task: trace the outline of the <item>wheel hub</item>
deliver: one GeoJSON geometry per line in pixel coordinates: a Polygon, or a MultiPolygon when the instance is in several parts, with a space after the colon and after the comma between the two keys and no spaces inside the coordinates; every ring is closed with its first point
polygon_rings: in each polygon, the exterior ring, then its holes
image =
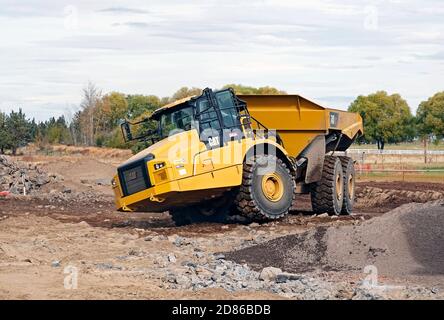
{"type": "Polygon", "coordinates": [[[268,174],[263,176],[262,181],[262,190],[264,194],[267,199],[273,202],[276,202],[282,199],[283,193],[284,193],[283,182],[281,177],[275,173],[271,173],[273,174],[268,174]]]}

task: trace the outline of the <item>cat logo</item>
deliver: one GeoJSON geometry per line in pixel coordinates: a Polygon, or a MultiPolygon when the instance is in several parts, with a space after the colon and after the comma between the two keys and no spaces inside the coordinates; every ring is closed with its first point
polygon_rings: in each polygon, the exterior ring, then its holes
{"type": "Polygon", "coordinates": [[[340,113],[334,112],[330,112],[330,127],[336,127],[338,126],[339,114],[340,113]]]}

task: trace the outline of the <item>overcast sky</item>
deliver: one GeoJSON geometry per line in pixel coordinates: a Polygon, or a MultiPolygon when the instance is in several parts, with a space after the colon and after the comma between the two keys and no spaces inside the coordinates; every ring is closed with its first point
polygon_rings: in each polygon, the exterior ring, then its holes
{"type": "Polygon", "coordinates": [[[22,107],[28,116],[41,120],[54,116],[72,114],[80,102],[82,89],[88,81],[92,81],[105,92],[114,91],[168,96],[182,86],[211,87],[216,88],[228,83],[238,83],[255,86],[273,86],[291,93],[297,93],[332,107],[346,108],[357,95],[370,93],[380,89],[400,93],[415,111],[419,103],[436,92],[444,90],[444,0],[329,0],[281,0],[131,1],[120,2],[107,0],[84,1],[14,0],[0,0],[0,109],[4,111],[22,107]]]}

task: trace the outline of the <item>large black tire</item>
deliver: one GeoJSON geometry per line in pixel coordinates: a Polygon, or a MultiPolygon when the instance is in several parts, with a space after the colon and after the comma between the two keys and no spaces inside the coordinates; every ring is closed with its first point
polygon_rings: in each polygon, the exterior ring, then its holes
{"type": "Polygon", "coordinates": [[[238,213],[248,219],[255,221],[260,221],[275,220],[283,217],[287,215],[294,199],[295,182],[289,170],[282,160],[272,155],[258,155],[253,158],[248,159],[244,164],[243,171],[243,180],[235,201],[238,213]]]}
{"type": "Polygon", "coordinates": [[[351,215],[353,212],[353,208],[355,200],[355,179],[356,175],[355,174],[354,161],[349,157],[341,156],[339,158],[341,162],[343,170],[344,180],[344,196],[343,205],[341,213],[344,215],[351,215]]]}
{"type": "Polygon", "coordinates": [[[190,224],[195,222],[200,218],[200,214],[197,209],[197,208],[192,207],[190,208],[185,207],[181,208],[177,208],[169,210],[169,214],[172,220],[175,224],[177,226],[182,226],[190,224]]]}
{"type": "Polygon", "coordinates": [[[313,211],[317,214],[327,213],[331,215],[340,215],[342,211],[344,190],[343,183],[344,185],[343,172],[341,162],[339,158],[334,156],[326,156],[325,159],[323,168],[322,179],[318,182],[312,183],[310,192],[313,211]]]}
{"type": "Polygon", "coordinates": [[[176,226],[183,226],[192,224],[205,223],[225,223],[229,222],[229,215],[224,213],[220,212],[210,215],[203,214],[201,210],[198,206],[192,206],[186,207],[173,209],[169,211],[170,216],[176,226]]]}
{"type": "Polygon", "coordinates": [[[185,207],[181,207],[169,210],[170,216],[176,226],[182,226],[197,223],[203,223],[207,222],[214,223],[226,223],[231,222],[231,214],[233,213],[234,199],[234,194],[230,192],[226,194],[222,197],[207,201],[197,205],[193,205],[185,207]]]}

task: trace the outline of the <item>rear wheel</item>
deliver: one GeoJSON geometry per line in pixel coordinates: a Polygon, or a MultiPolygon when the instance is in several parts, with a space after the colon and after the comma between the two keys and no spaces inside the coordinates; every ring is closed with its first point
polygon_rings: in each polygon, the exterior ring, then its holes
{"type": "Polygon", "coordinates": [[[326,156],[324,163],[322,176],[321,180],[312,184],[310,189],[313,212],[317,214],[327,213],[331,215],[340,215],[343,207],[344,193],[344,182],[342,166],[339,158],[334,156],[326,156]]]}
{"type": "Polygon", "coordinates": [[[282,160],[273,155],[259,155],[249,159],[244,163],[243,176],[243,181],[236,198],[236,204],[238,212],[243,216],[249,219],[258,221],[273,220],[280,218],[288,214],[294,198],[294,189],[295,187],[294,180],[289,170],[282,160]]]}
{"type": "Polygon", "coordinates": [[[339,157],[342,165],[344,178],[344,197],[342,211],[341,213],[344,215],[352,215],[353,209],[355,198],[355,171],[354,164],[353,160],[349,157],[339,157]]]}

